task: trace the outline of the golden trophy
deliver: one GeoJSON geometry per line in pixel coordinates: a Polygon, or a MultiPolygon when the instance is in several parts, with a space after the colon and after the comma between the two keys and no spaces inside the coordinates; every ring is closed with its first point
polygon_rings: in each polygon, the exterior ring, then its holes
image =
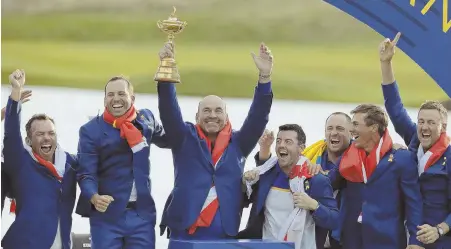
{"type": "MultiPolygon", "coordinates": [[[[175,58],[169,58],[163,58],[161,61],[155,76],[154,80],[158,82],[181,83],[180,77],[175,60],[175,58]]],[[[174,55],[175,56],[175,52],[174,41],[175,35],[181,33],[187,24],[188,23],[178,20],[175,14],[177,8],[173,7],[173,12],[168,19],[162,21],[158,21],[157,25],[159,29],[168,35],[168,41],[172,44],[174,55]]]]}

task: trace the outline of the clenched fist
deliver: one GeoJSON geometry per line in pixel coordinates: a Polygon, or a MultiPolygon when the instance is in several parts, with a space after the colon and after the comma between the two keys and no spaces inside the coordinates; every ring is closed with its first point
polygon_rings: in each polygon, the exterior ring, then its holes
{"type": "Polygon", "coordinates": [[[248,171],[243,174],[243,182],[255,182],[259,180],[259,174],[258,170],[254,170],[256,169],[248,171]]]}
{"type": "Polygon", "coordinates": [[[102,213],[106,211],[111,202],[115,200],[110,196],[108,195],[104,195],[94,194],[91,199],[91,203],[93,204],[97,211],[102,212],[102,213]]]}
{"type": "Polygon", "coordinates": [[[9,80],[11,85],[13,89],[20,89],[24,86],[25,82],[25,73],[23,69],[16,69],[11,75],[10,73],[9,80]]]}

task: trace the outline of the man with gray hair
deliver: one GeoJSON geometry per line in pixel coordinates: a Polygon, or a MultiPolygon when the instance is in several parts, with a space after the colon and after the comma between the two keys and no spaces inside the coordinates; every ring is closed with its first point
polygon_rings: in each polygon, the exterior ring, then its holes
{"type": "Polygon", "coordinates": [[[451,164],[447,163],[447,158],[451,158],[450,140],[446,133],[447,121],[447,111],[441,103],[437,101],[427,101],[420,106],[417,118],[417,125],[412,121],[403,105],[393,71],[391,62],[394,54],[396,44],[400,37],[400,33],[398,33],[393,41],[386,39],[382,42],[379,49],[382,75],[382,86],[385,102],[385,106],[396,131],[404,140],[411,151],[417,155],[418,163],[418,170],[419,178],[423,200],[423,225],[419,226],[417,235],[419,240],[425,244],[425,248],[430,249],[448,248],[451,244],[451,235],[450,231],[451,223],[451,164]]]}

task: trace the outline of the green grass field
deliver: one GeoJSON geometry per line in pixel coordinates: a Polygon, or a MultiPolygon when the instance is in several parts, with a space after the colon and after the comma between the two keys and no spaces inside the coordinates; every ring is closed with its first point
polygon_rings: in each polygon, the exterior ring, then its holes
{"type": "MultiPolygon", "coordinates": [[[[257,79],[257,72],[249,53],[258,50],[259,41],[265,41],[274,53],[275,59],[273,82],[275,97],[281,99],[300,99],[304,100],[381,103],[380,76],[377,54],[377,45],[382,38],[367,27],[330,6],[310,0],[304,2],[289,0],[277,10],[274,2],[264,3],[255,0],[245,1],[241,8],[233,8],[235,0],[229,1],[212,0],[206,4],[205,0],[193,0],[193,5],[181,4],[178,10],[178,16],[189,23],[186,29],[177,39],[177,60],[183,83],[178,86],[179,94],[192,95],[215,94],[232,97],[249,97],[257,79]]],[[[108,78],[115,75],[122,74],[130,77],[138,92],[155,92],[154,74],[158,66],[158,52],[166,37],[156,27],[155,22],[159,19],[165,19],[171,11],[171,4],[180,0],[174,0],[168,3],[157,1],[145,6],[137,4],[132,10],[123,11],[111,5],[108,11],[91,6],[88,11],[85,5],[39,11],[30,7],[16,13],[14,8],[8,5],[2,16],[2,83],[7,82],[8,74],[16,68],[24,68],[27,73],[27,84],[101,89],[108,78]]],[[[447,99],[445,93],[413,62],[400,51],[395,58],[396,74],[401,86],[403,99],[407,105],[417,106],[426,99],[447,99]]],[[[30,6],[35,2],[21,0],[30,6]]]]}

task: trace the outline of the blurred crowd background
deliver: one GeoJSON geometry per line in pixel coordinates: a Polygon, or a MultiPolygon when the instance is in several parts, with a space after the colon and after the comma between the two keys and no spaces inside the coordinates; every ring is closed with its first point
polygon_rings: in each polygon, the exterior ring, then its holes
{"type": "MultiPolygon", "coordinates": [[[[249,52],[258,52],[259,43],[263,41],[269,46],[274,55],[273,87],[276,98],[327,102],[382,103],[378,51],[377,46],[383,38],[365,25],[321,0],[286,0],[282,1],[240,0],[9,0],[2,0],[2,84],[7,84],[7,77],[15,68],[24,68],[27,73],[27,84],[60,87],[101,89],[110,77],[121,74],[129,77],[138,92],[154,93],[156,89],[153,77],[159,63],[158,51],[166,40],[166,35],[157,28],[156,22],[167,18],[172,11],[172,5],[177,7],[177,18],[189,22],[185,30],[176,37],[176,58],[182,79],[177,91],[182,95],[197,95],[216,94],[229,97],[249,97],[257,79],[257,72],[249,52]]],[[[416,107],[426,99],[447,100],[447,96],[431,78],[399,49],[393,63],[405,105],[416,107]]]]}

